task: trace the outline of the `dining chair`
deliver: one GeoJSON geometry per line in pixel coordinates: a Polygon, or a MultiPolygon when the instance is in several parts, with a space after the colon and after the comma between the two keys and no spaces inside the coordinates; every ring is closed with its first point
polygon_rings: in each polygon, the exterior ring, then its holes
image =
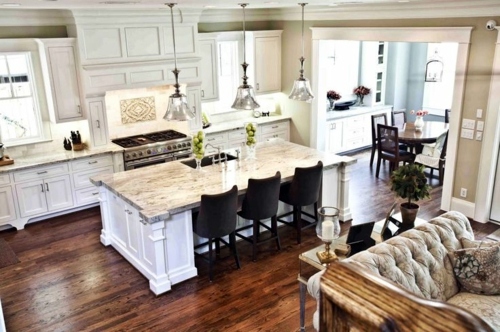
{"type": "Polygon", "coordinates": [[[214,259],[212,257],[212,245],[215,241],[216,257],[220,255],[220,242],[228,246],[233,253],[237,268],[240,269],[240,263],[236,246],[236,242],[235,233],[237,216],[238,200],[238,189],[235,184],[229,191],[219,194],[209,195],[207,194],[201,195],[201,199],[199,212],[193,224],[193,232],[199,236],[209,240],[205,242],[197,245],[193,248],[198,249],[204,246],[208,245],[208,259],[203,255],[199,254],[195,251],[196,255],[208,261],[209,265],[209,280],[213,281],[213,271],[214,259]],[[229,243],[222,238],[228,236],[229,243]]]}
{"type": "Polygon", "coordinates": [[[302,230],[316,225],[318,218],[317,212],[318,208],[318,203],[322,181],[323,167],[323,163],[320,160],[316,165],[309,167],[299,167],[295,168],[294,176],[291,182],[282,185],[280,189],[279,200],[294,207],[293,210],[279,216],[277,221],[296,228],[297,236],[297,244],[301,244],[301,234],[302,230]],[[314,215],[307,213],[302,208],[310,205],[314,205],[314,215]],[[302,214],[314,220],[310,223],[303,223],[302,218],[302,214]],[[283,218],[289,215],[293,215],[293,221],[284,220],[283,218]]]}
{"type": "Polygon", "coordinates": [[[391,115],[392,125],[393,126],[394,126],[401,130],[402,129],[404,129],[404,125],[405,125],[407,121],[406,112],[405,110],[400,110],[396,111],[392,111],[391,115]]]}
{"type": "Polygon", "coordinates": [[[452,109],[445,109],[445,117],[444,119],[445,123],[449,123],[450,116],[451,110],[452,109]]]}
{"type": "Polygon", "coordinates": [[[371,120],[372,142],[372,147],[370,161],[370,168],[373,164],[374,156],[377,149],[378,138],[377,133],[377,124],[382,124],[387,125],[387,115],[384,113],[381,114],[371,115],[371,120]]]}
{"type": "Polygon", "coordinates": [[[274,176],[262,179],[248,179],[248,187],[242,203],[241,211],[237,212],[239,216],[248,220],[252,220],[252,224],[241,227],[236,230],[236,235],[246,241],[250,242],[253,245],[252,258],[254,262],[256,260],[257,250],[257,246],[270,240],[275,240],[279,251],[281,248],[277,225],[277,213],[279,201],[279,196],[281,180],[281,174],[278,170],[274,176]],[[270,236],[263,239],[259,236],[261,227],[271,232],[270,236]],[[251,237],[242,232],[248,229],[253,229],[251,237]],[[266,225],[263,220],[271,218],[271,226],[266,225]]]}
{"type": "Polygon", "coordinates": [[[437,169],[439,172],[439,184],[442,185],[443,183],[445,163],[447,146],[448,130],[437,138],[435,143],[429,144],[425,144],[423,147],[422,153],[416,155],[415,159],[415,163],[421,164],[429,168],[430,168],[430,179],[432,179],[434,169],[437,169]]]}
{"type": "Polygon", "coordinates": [[[400,162],[413,162],[414,156],[413,154],[405,150],[401,150],[399,145],[398,132],[398,128],[393,126],[389,126],[381,124],[377,124],[378,146],[378,156],[377,163],[376,176],[378,179],[380,168],[381,160],[388,160],[390,164],[390,172],[398,168],[400,162]]]}

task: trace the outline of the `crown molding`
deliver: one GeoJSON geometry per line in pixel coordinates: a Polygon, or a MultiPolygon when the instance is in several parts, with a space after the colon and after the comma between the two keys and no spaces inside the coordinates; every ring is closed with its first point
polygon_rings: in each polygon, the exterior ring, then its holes
{"type": "MultiPolygon", "coordinates": [[[[165,6],[165,8],[155,10],[147,9],[139,9],[129,10],[131,9],[95,10],[83,9],[73,10],[72,14],[74,18],[74,23],[79,24],[97,24],[101,25],[106,24],[144,24],[145,22],[153,24],[160,24],[170,22],[170,12],[169,8],[165,6]]],[[[173,7],[174,19],[176,23],[198,23],[202,10],[203,9],[181,9],[173,7]]]]}

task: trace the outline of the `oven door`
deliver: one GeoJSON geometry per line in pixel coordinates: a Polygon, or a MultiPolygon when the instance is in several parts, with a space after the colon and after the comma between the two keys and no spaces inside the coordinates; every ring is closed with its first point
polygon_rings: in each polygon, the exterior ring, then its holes
{"type": "Polygon", "coordinates": [[[175,160],[174,159],[173,155],[169,154],[170,155],[162,155],[151,157],[140,159],[139,160],[129,161],[125,162],[125,171],[153,165],[168,162],[175,160]]]}
{"type": "Polygon", "coordinates": [[[188,151],[180,151],[173,154],[174,161],[175,160],[186,159],[191,158],[192,152],[191,154],[191,150],[186,150],[188,151]]]}

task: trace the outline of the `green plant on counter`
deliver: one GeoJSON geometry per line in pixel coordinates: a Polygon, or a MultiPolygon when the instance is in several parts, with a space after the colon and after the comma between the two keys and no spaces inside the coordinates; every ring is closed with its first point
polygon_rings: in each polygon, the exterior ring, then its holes
{"type": "Polygon", "coordinates": [[[406,164],[395,170],[391,175],[390,180],[391,190],[395,192],[400,197],[407,200],[407,202],[402,204],[407,208],[418,208],[418,205],[412,203],[412,201],[418,201],[425,198],[430,198],[430,191],[431,187],[427,184],[427,179],[424,173],[424,166],[416,164],[406,164]]]}
{"type": "Polygon", "coordinates": [[[193,152],[194,153],[196,158],[201,160],[204,156],[204,145],[203,147],[204,139],[204,135],[203,131],[200,130],[197,134],[193,136],[192,142],[193,152]]]}

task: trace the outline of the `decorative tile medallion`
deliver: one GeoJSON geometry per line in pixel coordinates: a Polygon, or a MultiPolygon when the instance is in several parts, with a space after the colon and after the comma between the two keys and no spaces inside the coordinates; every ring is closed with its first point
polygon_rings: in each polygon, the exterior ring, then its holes
{"type": "Polygon", "coordinates": [[[147,97],[137,98],[132,99],[120,100],[121,120],[123,124],[132,123],[143,121],[149,121],[157,119],[156,118],[155,99],[152,95],[151,97],[147,97]]]}

